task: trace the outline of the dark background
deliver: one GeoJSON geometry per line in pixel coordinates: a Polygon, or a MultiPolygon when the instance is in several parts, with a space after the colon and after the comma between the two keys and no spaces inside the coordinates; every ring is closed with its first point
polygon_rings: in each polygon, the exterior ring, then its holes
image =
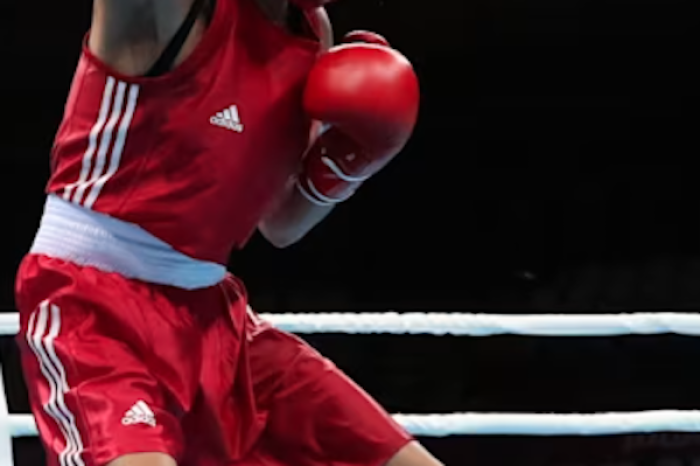
{"type": "MultiPolygon", "coordinates": [[[[700,238],[696,160],[698,152],[697,17],[690,1],[666,0],[342,0],[329,9],[339,35],[357,27],[381,31],[415,63],[423,88],[422,118],[407,151],[301,243],[287,250],[277,251],[258,238],[231,259],[231,270],[246,280],[254,307],[264,311],[339,310],[397,310],[487,312],[615,312],[641,310],[696,310],[700,302],[700,238]]],[[[604,339],[464,338],[318,335],[308,338],[392,411],[415,412],[489,411],[594,411],[700,407],[697,340],[671,336],[604,339]]],[[[0,309],[13,310],[12,285],[15,268],[29,247],[40,218],[50,147],[90,15],[90,1],[16,2],[0,6],[3,30],[3,117],[0,159],[0,195],[4,209],[0,255],[0,309]]],[[[450,465],[562,465],[619,464],[628,456],[639,466],[657,466],[659,457],[689,457],[700,441],[691,435],[680,440],[641,436],[647,443],[634,443],[635,438],[588,439],[476,438],[427,439],[425,443],[450,465]],[[664,452],[661,444],[685,445],[677,451],[664,452]]],[[[1,343],[6,376],[16,381],[19,373],[12,343],[5,337],[1,343]]],[[[23,386],[9,382],[11,409],[26,411],[23,386]]],[[[29,466],[34,440],[21,442],[17,465],[29,466]]],[[[690,461],[666,466],[691,466],[690,461]]]]}

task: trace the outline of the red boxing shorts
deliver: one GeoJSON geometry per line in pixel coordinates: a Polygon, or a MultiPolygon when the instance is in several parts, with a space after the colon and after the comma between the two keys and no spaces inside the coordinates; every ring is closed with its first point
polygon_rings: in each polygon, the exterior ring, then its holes
{"type": "Polygon", "coordinates": [[[148,284],[46,256],[32,255],[25,257],[18,274],[17,297],[22,329],[18,337],[31,403],[50,466],[103,466],[124,454],[143,452],[163,452],[175,458],[180,466],[381,466],[412,439],[387,413],[331,363],[298,338],[274,328],[249,312],[244,288],[233,276],[213,287],[189,291],[166,286],[148,284]]]}

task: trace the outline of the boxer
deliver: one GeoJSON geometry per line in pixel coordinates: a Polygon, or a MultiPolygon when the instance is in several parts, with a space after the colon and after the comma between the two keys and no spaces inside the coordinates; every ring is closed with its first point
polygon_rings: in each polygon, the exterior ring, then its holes
{"type": "Polygon", "coordinates": [[[95,0],[91,32],[87,35],[51,156],[52,168],[44,214],[34,242],[17,275],[16,297],[21,318],[20,347],[31,403],[50,466],[431,466],[440,464],[413,440],[382,408],[331,363],[299,339],[270,326],[249,309],[244,285],[224,269],[230,252],[243,246],[256,228],[273,244],[282,248],[296,242],[401,151],[415,126],[418,108],[418,83],[409,61],[378,35],[361,31],[346,36],[345,44],[332,47],[332,31],[321,0],[186,0],[95,0]]]}

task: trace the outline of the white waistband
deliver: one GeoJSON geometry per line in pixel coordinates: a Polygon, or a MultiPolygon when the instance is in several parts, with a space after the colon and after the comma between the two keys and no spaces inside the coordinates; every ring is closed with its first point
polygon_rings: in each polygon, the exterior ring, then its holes
{"type": "Polygon", "coordinates": [[[169,245],[138,226],[73,204],[51,194],[47,199],[40,227],[30,253],[41,254],[66,260],[85,266],[90,266],[109,272],[116,272],[123,276],[148,282],[173,286],[186,289],[205,288],[216,284],[225,278],[226,268],[220,264],[194,259],[175,250],[169,245]]]}

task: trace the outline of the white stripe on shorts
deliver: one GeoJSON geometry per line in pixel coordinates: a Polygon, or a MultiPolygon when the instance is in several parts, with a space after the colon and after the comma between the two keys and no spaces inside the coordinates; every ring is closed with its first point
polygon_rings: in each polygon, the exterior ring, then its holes
{"type": "Polygon", "coordinates": [[[66,447],[59,455],[60,466],[84,466],[82,455],[84,449],[81,437],[74,416],[68,408],[65,402],[64,396],[69,390],[64,367],[57,355],[54,345],[54,341],[61,329],[61,319],[59,307],[44,300],[39,306],[38,310],[31,315],[27,334],[27,342],[38,360],[41,371],[48,383],[50,390],[50,395],[43,407],[46,412],[56,422],[64,436],[66,447]]]}

